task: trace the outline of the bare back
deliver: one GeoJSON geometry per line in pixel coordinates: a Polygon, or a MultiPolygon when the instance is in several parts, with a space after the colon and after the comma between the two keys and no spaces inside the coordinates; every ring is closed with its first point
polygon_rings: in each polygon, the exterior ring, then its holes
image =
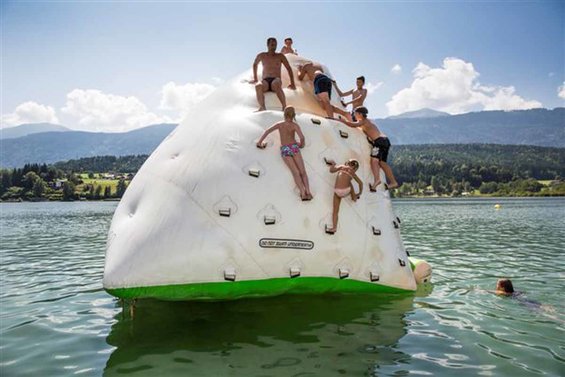
{"type": "Polygon", "coordinates": [[[386,135],[379,130],[377,126],[368,119],[365,119],[361,121],[361,125],[360,126],[364,133],[372,140],[374,140],[380,137],[386,137],[386,135]]]}
{"type": "Polygon", "coordinates": [[[281,145],[286,145],[296,143],[296,134],[301,135],[301,131],[299,127],[295,122],[289,121],[284,121],[277,124],[280,137],[281,141],[281,145]]]}
{"type": "Polygon", "coordinates": [[[301,76],[302,78],[305,74],[311,82],[312,81],[313,81],[315,77],[315,72],[318,71],[324,72],[324,71],[323,67],[319,64],[315,63],[306,63],[302,68],[303,72],[304,72],[301,76]]]}

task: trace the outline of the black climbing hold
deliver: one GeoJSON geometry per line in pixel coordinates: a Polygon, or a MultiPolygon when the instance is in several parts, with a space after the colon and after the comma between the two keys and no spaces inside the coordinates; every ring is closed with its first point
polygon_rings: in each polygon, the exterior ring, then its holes
{"type": "Polygon", "coordinates": [[[228,269],[224,270],[224,279],[227,281],[234,281],[236,280],[236,276],[235,269],[228,269]]]}
{"type": "Polygon", "coordinates": [[[320,120],[315,118],[311,118],[312,123],[317,124],[315,125],[320,125],[321,123],[321,121],[320,120]]]}
{"type": "Polygon", "coordinates": [[[257,148],[261,149],[265,149],[267,145],[266,143],[261,143],[263,144],[257,145],[256,144],[257,148]]]}
{"type": "Polygon", "coordinates": [[[347,132],[340,130],[339,129],[339,133],[342,138],[348,138],[348,136],[349,136],[347,132]]]}
{"type": "Polygon", "coordinates": [[[274,225],[276,222],[276,217],[272,216],[264,216],[264,221],[265,225],[274,225]]]}
{"type": "Polygon", "coordinates": [[[398,260],[401,267],[402,267],[406,266],[406,262],[403,260],[399,258],[398,260]]]}
{"type": "Polygon", "coordinates": [[[405,250],[408,257],[409,255],[410,257],[410,254],[408,250],[405,250]]]}
{"type": "Polygon", "coordinates": [[[295,278],[300,276],[300,269],[295,267],[291,267],[293,268],[290,268],[290,276],[291,278],[295,278]]]}
{"type": "Polygon", "coordinates": [[[258,169],[249,169],[249,171],[248,172],[250,176],[258,178],[260,175],[260,170],[258,169]]]}
{"type": "Polygon", "coordinates": [[[341,269],[340,267],[339,272],[339,278],[342,279],[349,277],[349,270],[347,269],[341,269]]]}
{"type": "Polygon", "coordinates": [[[370,281],[372,282],[379,281],[380,279],[380,277],[378,273],[371,271],[370,274],[370,281]]]}
{"type": "Polygon", "coordinates": [[[373,225],[372,228],[373,235],[380,236],[381,234],[381,230],[376,228],[373,225]]]}
{"type": "Polygon", "coordinates": [[[324,162],[327,163],[325,164],[330,166],[335,164],[336,163],[329,160],[325,157],[324,158],[324,162]]]}
{"type": "Polygon", "coordinates": [[[223,217],[230,217],[231,215],[231,208],[226,208],[228,209],[219,209],[219,215],[223,217]]]}
{"type": "Polygon", "coordinates": [[[399,225],[401,222],[401,221],[399,217],[397,215],[396,219],[399,225]]]}
{"type": "Polygon", "coordinates": [[[335,230],[330,230],[327,224],[325,226],[325,233],[332,235],[335,234],[335,230]]]}
{"type": "Polygon", "coordinates": [[[393,221],[394,228],[397,229],[399,228],[399,226],[397,222],[395,221],[393,221]]]}

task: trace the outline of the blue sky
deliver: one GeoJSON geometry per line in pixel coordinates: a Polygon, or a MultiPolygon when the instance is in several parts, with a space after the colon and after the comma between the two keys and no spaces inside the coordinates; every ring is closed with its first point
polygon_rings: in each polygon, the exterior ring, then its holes
{"type": "Polygon", "coordinates": [[[565,92],[560,99],[558,92],[564,81],[565,7],[563,2],[424,2],[297,3],[288,1],[278,3],[94,2],[46,2],[3,1],[1,5],[2,37],[2,116],[4,127],[31,120],[53,120],[76,129],[117,131],[139,127],[144,123],[169,119],[176,120],[191,106],[221,82],[249,68],[256,53],[264,49],[266,36],[293,37],[299,53],[327,64],[344,89],[351,85],[357,75],[365,74],[373,90],[367,102],[371,115],[381,117],[422,107],[457,113],[487,109],[551,108],[565,105],[565,92]],[[390,71],[397,64],[401,70],[390,71]]]}

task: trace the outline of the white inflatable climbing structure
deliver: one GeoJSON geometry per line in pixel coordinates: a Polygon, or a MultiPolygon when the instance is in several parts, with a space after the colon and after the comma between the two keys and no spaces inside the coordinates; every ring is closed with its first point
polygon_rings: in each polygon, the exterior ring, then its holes
{"type": "MultiPolygon", "coordinates": [[[[342,199],[339,225],[336,235],[325,234],[325,225],[330,224],[335,176],[329,173],[324,157],[342,163],[354,157],[361,163],[358,173],[367,188],[372,178],[369,163],[370,147],[361,131],[347,127],[336,121],[324,119],[324,113],[314,96],[311,81],[296,81],[297,90],[285,89],[287,104],[296,107],[296,120],[305,135],[307,145],[301,150],[314,197],[312,201],[302,202],[291,175],[280,156],[278,134],[267,137],[267,149],[257,149],[255,143],[265,129],[282,119],[281,105],[273,92],[266,95],[267,111],[256,113],[257,104],[254,87],[245,81],[252,74],[248,71],[228,82],[199,104],[150,156],[136,175],[115,211],[108,237],[103,286],[110,294],[123,298],[151,297],[168,300],[218,300],[277,295],[286,293],[305,294],[414,291],[417,281],[400,236],[401,220],[394,215],[389,194],[381,184],[375,194],[366,189],[358,202],[342,199]]],[[[297,56],[287,56],[297,78],[296,67],[306,60],[297,56]]],[[[334,89],[331,103],[340,107],[339,98],[334,89]]],[[[283,87],[290,85],[288,76],[283,69],[283,87]]]]}

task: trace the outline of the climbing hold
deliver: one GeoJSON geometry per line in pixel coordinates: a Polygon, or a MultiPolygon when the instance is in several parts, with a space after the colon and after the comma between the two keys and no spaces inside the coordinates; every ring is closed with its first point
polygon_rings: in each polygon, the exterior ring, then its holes
{"type": "Polygon", "coordinates": [[[264,224],[267,225],[274,225],[276,222],[276,217],[274,216],[264,216],[264,224]]]}
{"type": "Polygon", "coordinates": [[[315,118],[311,118],[312,123],[316,124],[317,125],[321,125],[321,121],[320,120],[315,118]]]}
{"type": "Polygon", "coordinates": [[[374,227],[376,226],[372,226],[372,229],[373,235],[378,236],[382,235],[381,234],[381,230],[376,228],[374,227]]]}
{"type": "Polygon", "coordinates": [[[219,209],[219,215],[223,217],[230,217],[231,215],[231,208],[221,208],[223,209],[219,209]]]}
{"type": "Polygon", "coordinates": [[[248,172],[250,176],[258,178],[260,175],[260,171],[259,169],[251,168],[248,172]]]}
{"type": "Polygon", "coordinates": [[[327,159],[326,157],[322,158],[324,159],[324,161],[328,166],[335,165],[335,161],[327,159]]]}
{"type": "Polygon", "coordinates": [[[408,250],[405,250],[406,253],[409,258],[410,256],[410,254],[408,250]]]}
{"type": "Polygon", "coordinates": [[[335,230],[331,230],[327,224],[325,226],[325,233],[332,235],[335,234],[335,230]]]}
{"type": "Polygon", "coordinates": [[[398,260],[401,267],[402,267],[406,266],[406,262],[403,260],[399,258],[398,260]]]}
{"type": "Polygon", "coordinates": [[[224,279],[227,281],[235,281],[236,279],[236,273],[235,268],[231,267],[229,267],[224,270],[224,279]]]}
{"type": "Polygon", "coordinates": [[[397,229],[399,228],[399,226],[397,222],[395,221],[393,221],[394,228],[397,229]]]}
{"type": "Polygon", "coordinates": [[[339,271],[339,278],[342,279],[349,277],[349,270],[345,268],[340,268],[339,271]]]}
{"type": "Polygon", "coordinates": [[[372,282],[379,281],[380,279],[380,278],[379,274],[375,271],[370,271],[370,281],[372,282]]]}
{"type": "Polygon", "coordinates": [[[342,138],[348,138],[348,136],[349,136],[347,132],[340,130],[339,129],[339,133],[342,138]]]}
{"type": "Polygon", "coordinates": [[[291,267],[289,271],[290,271],[290,277],[292,278],[299,277],[300,275],[300,268],[298,267],[291,267]]]}
{"type": "Polygon", "coordinates": [[[266,143],[261,143],[263,144],[257,145],[256,144],[257,148],[261,149],[265,149],[267,145],[266,143]]]}
{"type": "Polygon", "coordinates": [[[396,219],[399,225],[401,222],[401,221],[399,217],[397,215],[396,219]]]}

